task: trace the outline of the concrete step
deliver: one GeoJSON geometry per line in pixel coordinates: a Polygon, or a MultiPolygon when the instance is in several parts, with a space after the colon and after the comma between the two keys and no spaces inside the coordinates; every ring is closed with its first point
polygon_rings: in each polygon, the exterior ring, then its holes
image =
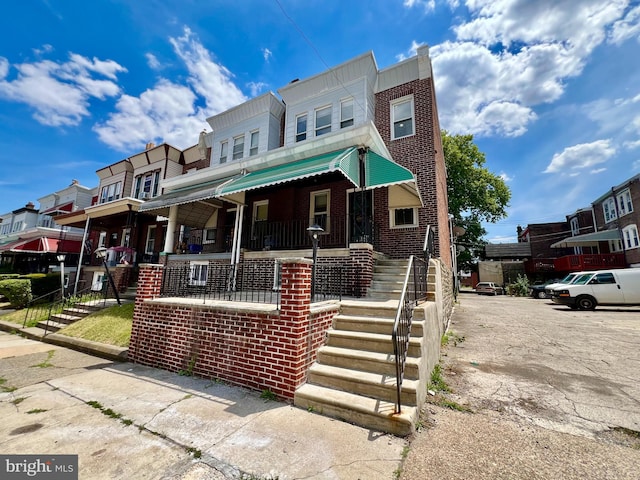
{"type": "Polygon", "coordinates": [[[39,322],[36,326],[43,329],[46,329],[47,333],[54,333],[67,326],[68,324],[64,323],[60,323],[51,318],[48,323],[44,321],[39,322]]]}
{"type": "Polygon", "coordinates": [[[87,307],[78,306],[74,307],[65,308],[62,313],[75,316],[82,317],[86,316],[96,311],[96,309],[91,307],[87,307]]]}
{"type": "MultiPolygon", "coordinates": [[[[395,356],[391,353],[383,353],[373,352],[328,346],[322,346],[318,352],[318,362],[325,365],[346,368],[350,368],[367,372],[391,375],[395,375],[395,356]]],[[[406,361],[404,379],[415,380],[419,378],[419,359],[414,357],[408,357],[406,361]]]]}
{"type": "MultiPolygon", "coordinates": [[[[312,384],[374,398],[393,403],[397,398],[396,381],[396,373],[391,375],[360,371],[349,368],[344,368],[316,363],[308,371],[308,382],[312,384]]],[[[406,405],[415,406],[417,402],[416,389],[418,382],[413,380],[404,379],[402,384],[401,403],[406,405]]]]}
{"type": "Polygon", "coordinates": [[[345,315],[368,316],[378,318],[395,318],[398,307],[398,301],[388,301],[352,300],[354,301],[344,300],[341,303],[340,313],[345,315]]]}
{"type": "MultiPolygon", "coordinates": [[[[327,331],[327,340],[326,345],[335,347],[348,348],[356,350],[362,350],[382,353],[393,354],[393,344],[391,334],[386,335],[361,332],[354,332],[331,329],[327,331]]],[[[420,356],[422,349],[422,339],[411,337],[409,340],[408,355],[416,357],[420,356]]]]}
{"type": "Polygon", "coordinates": [[[80,320],[87,315],[81,316],[73,315],[62,313],[52,314],[50,318],[54,321],[61,324],[68,325],[80,320]]]}
{"type": "Polygon", "coordinates": [[[402,413],[395,414],[395,405],[391,402],[385,402],[377,399],[306,383],[295,392],[294,402],[296,406],[328,416],[376,430],[388,432],[396,435],[403,436],[409,435],[415,431],[415,423],[417,419],[418,408],[410,406],[402,406],[402,413]]]}
{"type": "MultiPolygon", "coordinates": [[[[374,333],[391,335],[396,318],[382,318],[367,316],[338,314],[334,319],[333,325],[336,330],[354,331],[374,333]]],[[[422,337],[424,321],[413,321],[411,330],[412,336],[422,337]]]]}

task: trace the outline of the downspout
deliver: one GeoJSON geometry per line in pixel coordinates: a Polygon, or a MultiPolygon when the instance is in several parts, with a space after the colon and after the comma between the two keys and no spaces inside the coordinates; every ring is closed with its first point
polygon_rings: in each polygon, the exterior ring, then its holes
{"type": "MultiPolygon", "coordinates": [[[[77,293],[79,280],[82,267],[83,255],[87,239],[90,222],[90,218],[87,217],[83,234],[81,250],[79,256],[74,286],[74,290],[73,295],[75,296],[77,293]]],[[[91,256],[92,252],[88,252],[89,256],[91,256]]]]}

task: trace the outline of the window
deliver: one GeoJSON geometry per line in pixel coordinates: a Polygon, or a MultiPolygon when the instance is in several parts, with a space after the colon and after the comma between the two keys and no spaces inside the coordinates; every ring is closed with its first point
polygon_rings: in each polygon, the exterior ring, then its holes
{"type": "Polygon", "coordinates": [[[301,141],[306,140],[307,132],[307,114],[303,114],[296,117],[296,143],[301,141]]]}
{"type": "Polygon", "coordinates": [[[204,232],[203,240],[203,244],[214,244],[216,240],[217,231],[216,228],[206,228],[204,232]]]}
{"type": "Polygon", "coordinates": [[[22,230],[23,228],[23,221],[15,221],[13,225],[12,232],[17,232],[22,230]]]}
{"type": "Polygon", "coordinates": [[[101,231],[99,235],[98,243],[98,247],[105,247],[106,245],[106,240],[107,232],[105,231],[101,231]]]}
{"type": "Polygon", "coordinates": [[[608,241],[609,247],[609,251],[613,253],[617,252],[621,252],[623,250],[622,246],[622,242],[618,239],[614,240],[610,240],[608,241]]]}
{"type": "Polygon", "coordinates": [[[341,115],[340,128],[345,128],[354,125],[353,102],[353,98],[342,100],[341,105],[341,115]]]}
{"type": "Polygon", "coordinates": [[[319,136],[331,132],[331,122],[332,110],[331,105],[323,108],[316,110],[315,115],[315,136],[319,136]]]}
{"type": "Polygon", "coordinates": [[[633,207],[631,199],[630,191],[628,189],[617,195],[618,208],[620,216],[622,216],[633,212],[633,207]]]}
{"type": "Polygon", "coordinates": [[[158,170],[154,172],[153,188],[152,195],[154,197],[158,195],[159,185],[160,175],[160,171],[158,170]]]}
{"type": "Polygon", "coordinates": [[[160,176],[160,169],[155,171],[146,173],[136,176],[134,184],[134,197],[140,199],[147,199],[158,196],[160,176]]]}
{"type": "Polygon", "coordinates": [[[189,283],[190,286],[202,286],[206,285],[208,273],[208,262],[197,261],[195,262],[190,262],[190,266],[189,283]]]}
{"type": "Polygon", "coordinates": [[[638,230],[636,225],[630,225],[622,229],[625,246],[626,249],[634,249],[640,247],[640,244],[638,230]]]}
{"type": "Polygon", "coordinates": [[[316,224],[323,228],[325,232],[329,232],[330,222],[329,224],[330,212],[330,190],[325,190],[323,191],[311,192],[310,205],[310,225],[316,224]]]}
{"type": "Polygon", "coordinates": [[[244,149],[244,134],[243,136],[235,137],[234,139],[233,150],[232,160],[240,159],[243,157],[244,149]]]}
{"type": "Polygon", "coordinates": [[[601,274],[596,274],[593,279],[588,283],[590,284],[615,284],[616,282],[614,277],[612,273],[599,273],[601,274]]]}
{"type": "Polygon", "coordinates": [[[259,137],[259,131],[253,131],[255,132],[251,132],[250,141],[250,148],[249,155],[252,156],[257,155],[258,151],[259,137]]]}
{"type": "Polygon", "coordinates": [[[578,218],[572,218],[570,223],[572,236],[580,235],[579,234],[579,230],[580,232],[578,218]]]}
{"type": "MultiPolygon", "coordinates": [[[[124,228],[122,231],[120,246],[126,247],[130,246],[131,229],[129,228],[124,228]]],[[[115,245],[115,238],[113,238],[112,241],[112,245],[115,245]]],[[[112,237],[116,236],[118,234],[112,234],[112,237]]]]}
{"type": "Polygon", "coordinates": [[[121,197],[122,187],[122,182],[117,182],[112,184],[104,186],[101,192],[100,203],[104,203],[119,199],[121,197]]]}
{"type": "Polygon", "coordinates": [[[616,211],[616,207],[615,202],[613,196],[604,201],[602,205],[603,207],[603,211],[604,215],[605,223],[609,223],[617,218],[616,211]]]}
{"type": "Polygon", "coordinates": [[[155,249],[156,226],[151,224],[148,228],[147,237],[145,245],[145,253],[151,255],[154,253],[155,249]]]}
{"type": "Polygon", "coordinates": [[[390,222],[390,228],[398,228],[417,227],[417,207],[411,207],[409,208],[397,208],[391,209],[390,222]]]}
{"type": "Polygon", "coordinates": [[[223,164],[227,162],[228,152],[228,141],[223,141],[225,142],[221,142],[221,146],[219,164],[223,164]]]}
{"type": "Polygon", "coordinates": [[[393,101],[391,107],[392,139],[396,139],[414,135],[414,112],[413,97],[409,96],[393,101]]]}
{"type": "Polygon", "coordinates": [[[5,224],[1,226],[3,227],[2,228],[0,232],[2,235],[6,235],[10,233],[11,224],[5,224]]]}

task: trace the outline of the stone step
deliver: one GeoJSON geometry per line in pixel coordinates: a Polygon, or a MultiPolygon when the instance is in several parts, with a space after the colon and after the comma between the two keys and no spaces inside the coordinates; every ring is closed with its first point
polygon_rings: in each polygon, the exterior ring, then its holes
{"type": "Polygon", "coordinates": [[[52,314],[50,318],[54,321],[61,324],[68,325],[80,320],[87,315],[81,316],[73,315],[62,313],[52,314]]]}
{"type": "MultiPolygon", "coordinates": [[[[327,340],[326,345],[335,347],[348,348],[356,350],[362,350],[383,353],[393,354],[393,344],[391,335],[374,334],[363,332],[354,332],[331,329],[327,331],[327,340]]],[[[420,357],[422,349],[422,339],[412,337],[409,339],[408,356],[420,357]]]]}
{"type": "MultiPolygon", "coordinates": [[[[396,318],[381,318],[368,316],[352,315],[346,315],[341,313],[334,318],[333,327],[337,330],[365,332],[391,335],[396,318]]],[[[412,336],[422,337],[424,322],[413,320],[411,332],[412,336]]]]}
{"type": "Polygon", "coordinates": [[[346,315],[367,316],[379,318],[395,318],[398,307],[398,301],[392,301],[376,302],[365,300],[356,300],[352,301],[348,300],[343,300],[341,303],[340,313],[346,315]]]}
{"type": "Polygon", "coordinates": [[[47,331],[47,333],[54,333],[67,326],[69,324],[61,323],[60,323],[51,318],[47,325],[47,321],[43,321],[39,322],[36,326],[47,331]]]}
{"type": "Polygon", "coordinates": [[[374,274],[372,282],[398,282],[403,283],[406,275],[404,273],[400,274],[386,273],[381,273],[377,274],[374,274]]]}
{"type": "Polygon", "coordinates": [[[68,315],[83,317],[88,315],[96,311],[96,308],[89,307],[75,306],[77,307],[73,307],[65,308],[62,313],[68,315]]]}
{"type": "Polygon", "coordinates": [[[414,432],[418,411],[417,407],[407,406],[402,406],[402,413],[396,414],[394,402],[386,402],[376,399],[307,383],[298,389],[295,394],[294,403],[298,407],[379,431],[384,431],[400,436],[405,436],[414,432]]]}
{"type": "MultiPolygon", "coordinates": [[[[367,372],[391,375],[395,375],[395,356],[391,353],[385,353],[371,352],[338,347],[324,346],[318,350],[318,362],[325,365],[346,368],[351,368],[367,372]]],[[[404,378],[414,380],[419,379],[419,358],[411,357],[407,357],[404,378]]]]}
{"type": "MultiPolygon", "coordinates": [[[[308,371],[308,382],[312,384],[357,394],[378,399],[392,403],[396,401],[397,394],[396,383],[396,373],[391,374],[393,375],[360,371],[349,368],[344,368],[316,363],[308,371]]],[[[406,405],[415,406],[417,402],[416,389],[418,382],[413,380],[404,379],[402,384],[401,403],[406,405]]]]}

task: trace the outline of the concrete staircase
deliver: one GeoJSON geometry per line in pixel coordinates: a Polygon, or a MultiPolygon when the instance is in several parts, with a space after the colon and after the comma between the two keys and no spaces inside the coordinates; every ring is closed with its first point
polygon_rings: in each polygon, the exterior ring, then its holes
{"type": "Polygon", "coordinates": [[[109,299],[105,300],[101,299],[99,300],[89,301],[77,304],[73,307],[66,308],[60,313],[52,314],[48,322],[44,321],[39,322],[37,326],[47,330],[47,332],[52,333],[80,320],[92,313],[113,305],[117,304],[116,299],[109,299]]]}
{"type": "Polygon", "coordinates": [[[401,395],[402,413],[395,414],[396,386],[395,358],[393,352],[392,333],[398,302],[386,297],[400,294],[401,287],[396,286],[399,276],[403,282],[406,263],[384,261],[377,265],[374,275],[375,292],[382,293],[376,298],[371,297],[364,300],[346,300],[341,302],[341,313],[334,318],[333,326],[327,333],[326,345],[319,349],[317,360],[308,371],[307,383],[296,391],[294,401],[296,406],[376,430],[403,436],[413,433],[420,406],[425,400],[427,375],[422,371],[423,333],[424,322],[414,319],[401,395]]]}
{"type": "Polygon", "coordinates": [[[392,299],[399,300],[405,278],[408,260],[382,259],[384,260],[378,260],[374,266],[374,272],[371,286],[366,297],[374,300],[385,300],[392,299]]]}

